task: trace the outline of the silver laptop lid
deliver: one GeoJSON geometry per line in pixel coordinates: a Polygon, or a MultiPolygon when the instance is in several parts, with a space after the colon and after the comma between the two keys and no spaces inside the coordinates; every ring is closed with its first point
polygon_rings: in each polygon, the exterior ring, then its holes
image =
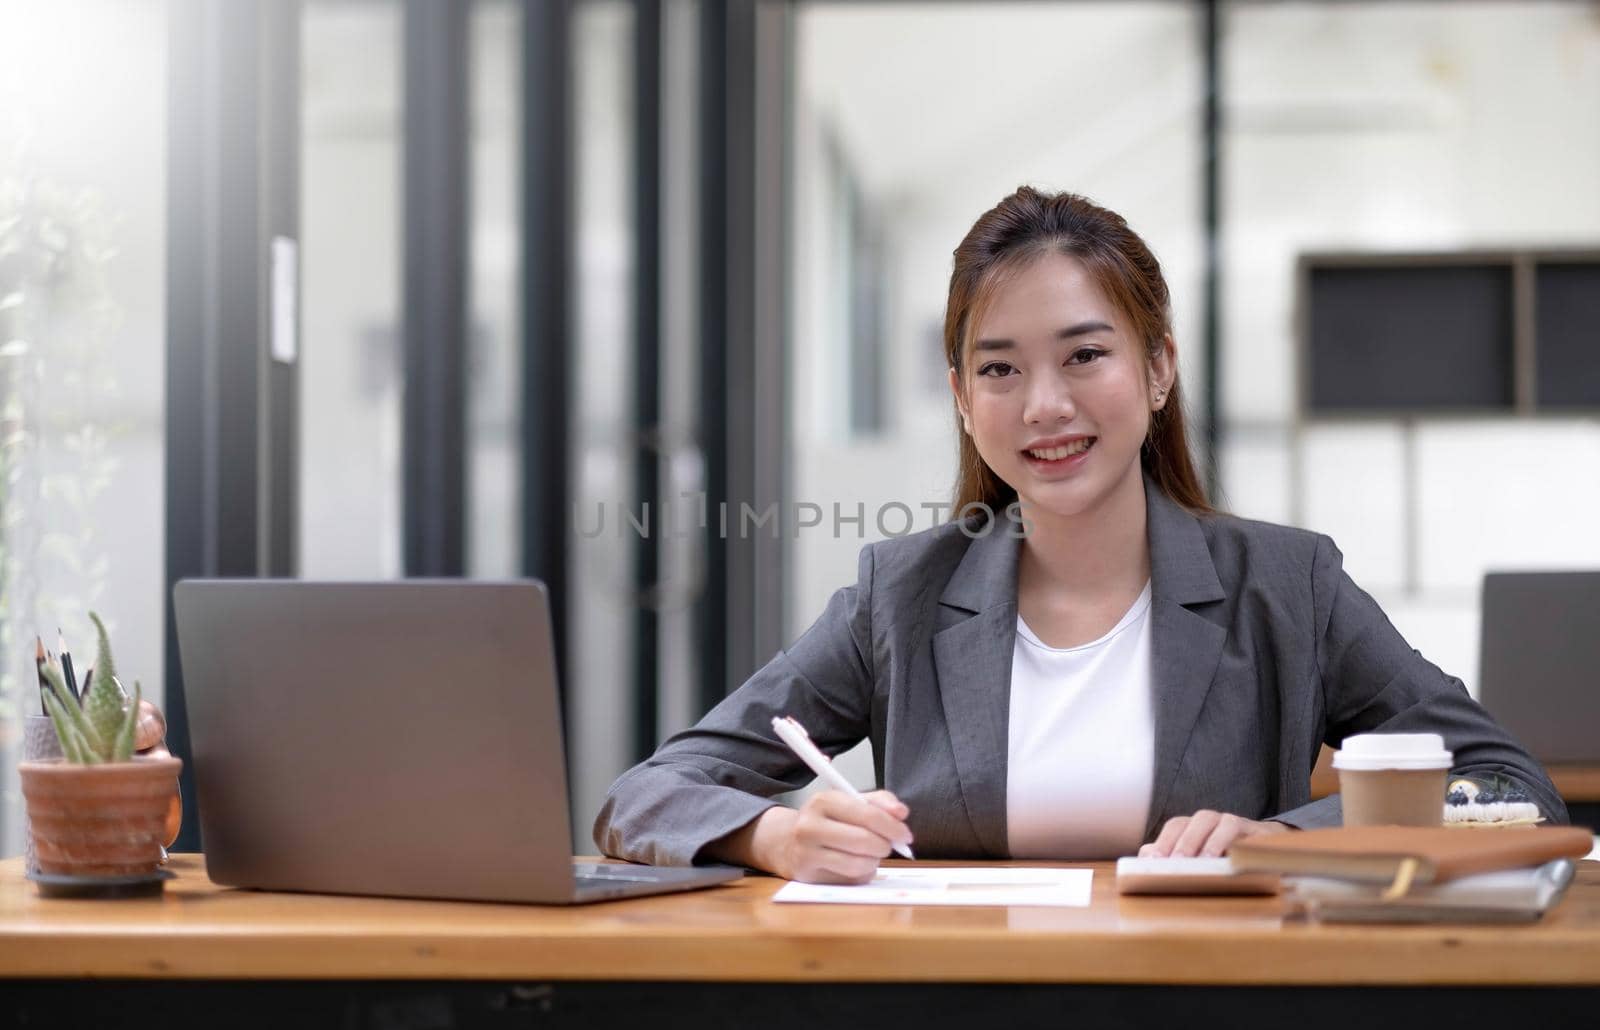
{"type": "Polygon", "coordinates": [[[1560,572],[1490,573],[1484,578],[1479,699],[1486,709],[1534,756],[1545,763],[1600,761],[1600,572],[1560,572]]]}
{"type": "Polygon", "coordinates": [[[573,894],[569,816],[549,613],[544,587],[536,582],[407,581],[376,583],[324,583],[278,580],[185,580],[174,591],[204,848],[211,877],[220,883],[261,888],[489,900],[562,901],[573,894]]]}

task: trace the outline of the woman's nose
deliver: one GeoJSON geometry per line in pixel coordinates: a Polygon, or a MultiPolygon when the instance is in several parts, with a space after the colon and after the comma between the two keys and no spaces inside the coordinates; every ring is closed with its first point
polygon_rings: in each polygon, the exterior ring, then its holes
{"type": "Polygon", "coordinates": [[[1069,422],[1076,413],[1069,385],[1050,376],[1038,377],[1030,386],[1024,412],[1025,423],[1040,424],[1050,422],[1069,422]]]}

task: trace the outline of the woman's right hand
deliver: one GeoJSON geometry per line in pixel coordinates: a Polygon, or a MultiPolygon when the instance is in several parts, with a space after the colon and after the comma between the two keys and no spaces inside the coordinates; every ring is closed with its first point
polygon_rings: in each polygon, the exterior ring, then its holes
{"type": "Polygon", "coordinates": [[[893,844],[911,845],[913,836],[904,821],[910,810],[889,791],[875,791],[857,799],[839,791],[827,790],[811,795],[798,810],[781,807],[771,808],[755,821],[753,846],[758,865],[787,879],[822,884],[863,884],[873,879],[880,860],[891,854],[893,844]]]}

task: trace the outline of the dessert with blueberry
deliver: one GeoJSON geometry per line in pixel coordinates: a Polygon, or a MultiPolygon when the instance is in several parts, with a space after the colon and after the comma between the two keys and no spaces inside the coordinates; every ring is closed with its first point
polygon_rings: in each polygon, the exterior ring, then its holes
{"type": "Polygon", "coordinates": [[[1486,786],[1469,779],[1462,778],[1451,781],[1447,790],[1444,812],[1444,825],[1449,826],[1510,826],[1533,825],[1543,820],[1537,807],[1519,786],[1499,781],[1486,786]]]}

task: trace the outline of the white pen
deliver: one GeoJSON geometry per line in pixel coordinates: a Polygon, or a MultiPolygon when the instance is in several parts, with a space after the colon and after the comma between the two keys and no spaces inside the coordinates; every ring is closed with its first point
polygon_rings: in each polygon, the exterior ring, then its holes
{"type": "MultiPolygon", "coordinates": [[[[773,729],[781,740],[814,772],[830,787],[840,791],[855,799],[863,799],[862,794],[853,787],[811,740],[805,728],[792,717],[773,717],[772,722],[773,729]]],[[[915,859],[910,848],[903,844],[892,843],[893,850],[907,859],[915,859]]]]}

